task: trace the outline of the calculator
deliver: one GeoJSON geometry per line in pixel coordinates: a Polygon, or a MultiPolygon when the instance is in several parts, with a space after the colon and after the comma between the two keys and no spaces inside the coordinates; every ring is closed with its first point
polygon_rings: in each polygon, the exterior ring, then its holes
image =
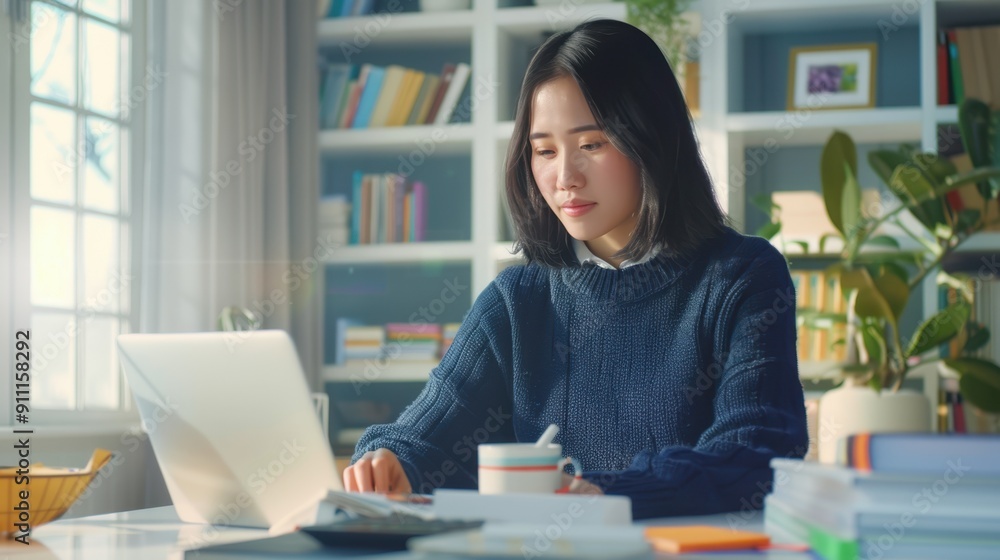
{"type": "Polygon", "coordinates": [[[415,517],[394,515],[389,517],[372,518],[362,517],[345,519],[326,524],[302,527],[301,531],[321,542],[324,546],[335,547],[372,548],[383,550],[406,550],[408,540],[414,537],[457,531],[464,531],[478,529],[483,525],[484,520],[428,520],[415,517]]]}

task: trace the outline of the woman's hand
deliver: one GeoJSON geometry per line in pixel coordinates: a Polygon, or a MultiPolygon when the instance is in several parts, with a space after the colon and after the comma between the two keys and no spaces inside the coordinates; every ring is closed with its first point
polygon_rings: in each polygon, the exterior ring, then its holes
{"type": "Polygon", "coordinates": [[[569,486],[568,493],[577,494],[603,495],[601,488],[581,478],[575,478],[574,476],[563,473],[563,487],[569,486]]]}
{"type": "Polygon", "coordinates": [[[410,483],[402,466],[396,455],[388,449],[382,448],[366,453],[358,461],[344,470],[343,481],[345,489],[352,492],[403,493],[411,493],[412,489],[410,483]]]}

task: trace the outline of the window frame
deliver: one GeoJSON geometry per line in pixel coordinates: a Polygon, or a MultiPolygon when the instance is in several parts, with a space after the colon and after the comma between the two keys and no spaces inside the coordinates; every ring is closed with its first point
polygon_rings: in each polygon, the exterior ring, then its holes
{"type": "MultiPolygon", "coordinates": [[[[9,76],[10,88],[0,88],[0,123],[6,118],[5,134],[0,137],[0,163],[7,159],[11,177],[0,186],[0,200],[10,201],[9,212],[0,212],[0,233],[9,228],[11,242],[0,248],[0,261],[10,273],[0,280],[0,293],[4,299],[0,317],[0,345],[6,345],[13,351],[13,337],[16,330],[30,327],[32,308],[30,301],[30,209],[33,204],[40,207],[71,208],[77,215],[74,282],[77,295],[73,313],[78,320],[81,315],[80,280],[82,216],[87,215],[109,215],[101,212],[82,211],[82,202],[78,196],[72,206],[31,200],[30,189],[30,106],[34,99],[30,91],[30,49],[15,49],[13,39],[0,47],[0,75],[9,76]]],[[[120,224],[127,224],[126,235],[121,238],[120,256],[131,276],[128,313],[101,313],[128,321],[130,331],[138,330],[138,265],[143,207],[142,180],[144,175],[145,133],[145,94],[141,103],[132,94],[147,76],[146,2],[139,0],[122,0],[128,7],[128,23],[115,24],[82,10],[81,2],[72,7],[63,5],[57,0],[8,0],[8,13],[2,15],[0,29],[24,34],[30,39],[30,8],[32,1],[49,4],[115,27],[130,36],[128,56],[129,74],[118,102],[129,104],[128,121],[122,124],[122,115],[112,121],[128,128],[127,143],[120,144],[119,168],[127,171],[120,176],[128,189],[120,194],[128,205],[125,212],[119,211],[114,217],[120,224]],[[25,19],[19,22],[12,18],[18,9],[25,19]]],[[[31,409],[30,424],[38,426],[64,426],[85,423],[116,424],[135,424],[138,420],[119,365],[120,387],[117,409],[31,409]]],[[[81,407],[82,349],[77,346],[74,368],[77,390],[77,407],[81,407]]],[[[12,398],[0,404],[0,425],[13,425],[15,419],[12,398]]],[[[14,373],[12,363],[0,368],[0,383],[12,388],[14,373]]],[[[71,106],[77,126],[84,122],[79,116],[91,116],[87,111],[71,106]]],[[[32,351],[40,350],[42,341],[33,340],[32,351]]],[[[66,105],[43,100],[49,105],[61,107],[66,105]]],[[[77,58],[79,62],[79,36],[77,36],[77,58]]],[[[76,106],[82,92],[78,86],[76,106]]],[[[32,392],[37,389],[33,375],[32,392]]],[[[75,188],[79,196],[79,176],[75,188]]]]}

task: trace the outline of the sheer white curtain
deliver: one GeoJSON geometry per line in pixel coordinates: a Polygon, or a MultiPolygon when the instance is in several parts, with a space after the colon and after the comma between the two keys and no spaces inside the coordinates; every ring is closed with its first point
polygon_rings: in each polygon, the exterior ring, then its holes
{"type": "Polygon", "coordinates": [[[315,8],[313,1],[277,0],[244,0],[240,2],[192,0],[155,0],[151,1],[150,62],[166,76],[150,93],[147,178],[144,190],[139,302],[140,332],[175,332],[215,330],[220,310],[231,305],[248,307],[263,318],[263,327],[287,330],[293,337],[312,386],[317,388],[322,359],[320,294],[323,288],[323,272],[316,260],[330,249],[317,235],[315,207],[319,197],[318,186],[315,8]]]}

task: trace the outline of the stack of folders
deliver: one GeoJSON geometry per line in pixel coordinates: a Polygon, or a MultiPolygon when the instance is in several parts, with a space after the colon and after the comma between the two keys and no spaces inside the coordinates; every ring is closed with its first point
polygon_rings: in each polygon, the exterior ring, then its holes
{"type": "Polygon", "coordinates": [[[775,476],[773,493],[765,498],[765,524],[768,533],[778,541],[807,542],[822,557],[828,560],[952,559],[997,559],[1000,545],[1000,435],[915,434],[862,434],[845,438],[838,466],[780,458],[771,461],[775,476]]]}

